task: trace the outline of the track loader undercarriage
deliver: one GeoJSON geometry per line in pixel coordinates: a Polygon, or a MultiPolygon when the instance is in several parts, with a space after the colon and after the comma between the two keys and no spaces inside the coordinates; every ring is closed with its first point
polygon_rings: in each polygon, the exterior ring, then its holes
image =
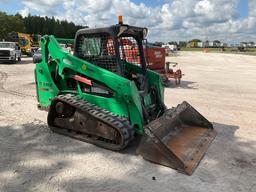
{"type": "Polygon", "coordinates": [[[134,134],[134,129],[130,125],[127,119],[117,116],[112,113],[94,105],[85,101],[78,97],[71,94],[64,95],[60,95],[53,100],[52,104],[49,110],[48,120],[48,124],[52,131],[72,137],[78,139],[82,141],[88,142],[107,149],[114,150],[120,150],[126,147],[133,138],[134,134]]]}

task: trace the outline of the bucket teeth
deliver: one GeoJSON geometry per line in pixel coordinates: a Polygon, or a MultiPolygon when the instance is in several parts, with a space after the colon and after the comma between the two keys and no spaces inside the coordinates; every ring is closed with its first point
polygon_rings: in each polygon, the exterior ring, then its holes
{"type": "Polygon", "coordinates": [[[198,112],[189,104],[186,102],[181,103],[175,108],[168,109],[162,116],[148,124],[145,128],[145,133],[142,138],[141,142],[136,152],[141,155],[146,159],[153,162],[176,169],[180,172],[191,175],[203,157],[212,141],[215,138],[216,134],[211,123],[198,112]]]}

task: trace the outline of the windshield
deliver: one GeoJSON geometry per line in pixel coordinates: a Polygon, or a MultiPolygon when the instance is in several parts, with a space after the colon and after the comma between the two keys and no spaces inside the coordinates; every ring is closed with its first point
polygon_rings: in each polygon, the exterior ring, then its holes
{"type": "Polygon", "coordinates": [[[81,58],[93,64],[97,65],[110,71],[116,73],[121,73],[122,65],[117,64],[121,59],[121,63],[127,62],[135,64],[141,66],[141,54],[139,50],[139,44],[137,40],[131,36],[122,36],[117,39],[117,45],[115,48],[114,38],[110,34],[106,33],[89,35],[85,34],[81,35],[77,38],[76,51],[76,55],[81,58]]]}
{"type": "Polygon", "coordinates": [[[15,48],[15,45],[12,43],[7,43],[1,42],[0,44],[0,48],[15,48]]]}

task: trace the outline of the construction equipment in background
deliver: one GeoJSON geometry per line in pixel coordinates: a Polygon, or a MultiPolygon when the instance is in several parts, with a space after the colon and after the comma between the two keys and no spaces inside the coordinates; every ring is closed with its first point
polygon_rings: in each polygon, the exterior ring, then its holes
{"type": "Polygon", "coordinates": [[[30,39],[32,51],[33,51],[39,48],[40,47],[40,43],[41,35],[39,34],[30,34],[30,39]]]}
{"type": "Polygon", "coordinates": [[[7,40],[10,41],[18,43],[19,47],[20,46],[22,53],[28,55],[28,56],[32,56],[33,52],[39,48],[39,44],[41,36],[42,35],[36,34],[29,34],[12,31],[13,32],[8,33],[7,40]]]}
{"type": "Polygon", "coordinates": [[[164,89],[162,85],[161,76],[157,73],[148,69],[145,59],[142,40],[146,39],[147,29],[123,24],[121,20],[119,24],[105,28],[81,29],[76,33],[74,55],[63,50],[53,36],[45,36],[41,37],[42,60],[37,62],[35,72],[39,108],[48,110],[48,125],[52,131],[90,143],[108,149],[117,151],[126,148],[133,139],[135,133],[142,136],[140,144],[137,149],[137,153],[141,155],[147,160],[176,169],[180,172],[191,175],[199,163],[216,134],[211,123],[185,101],[174,108],[167,109],[164,103],[164,89]],[[130,48],[123,42],[131,41],[135,51],[138,50],[136,58],[131,63],[130,59],[135,54],[127,55],[131,53],[130,48]]]}
{"type": "Polygon", "coordinates": [[[178,85],[180,84],[182,76],[183,76],[181,69],[177,69],[176,72],[173,68],[177,66],[179,64],[175,62],[166,62],[165,52],[165,48],[154,46],[150,44],[147,44],[144,49],[144,52],[147,64],[149,69],[153,70],[157,72],[161,75],[163,83],[167,88],[169,86],[171,82],[170,79],[174,79],[175,80],[175,84],[178,85]],[[172,63],[172,68],[171,66],[172,63]]]}
{"type": "Polygon", "coordinates": [[[7,40],[14,42],[15,42],[20,46],[22,54],[31,55],[32,53],[31,54],[31,49],[30,36],[27,34],[20,33],[18,32],[13,31],[9,33],[8,34],[7,40]]]}

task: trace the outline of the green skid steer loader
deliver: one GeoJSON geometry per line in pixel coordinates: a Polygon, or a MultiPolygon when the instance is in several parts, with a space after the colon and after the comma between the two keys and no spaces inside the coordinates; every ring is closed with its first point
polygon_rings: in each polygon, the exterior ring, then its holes
{"type": "Polygon", "coordinates": [[[176,169],[180,172],[191,175],[205,153],[216,134],[211,123],[185,101],[174,108],[167,109],[164,103],[164,90],[161,80],[161,76],[147,68],[143,51],[143,43],[148,29],[126,25],[121,22],[119,24],[104,28],[82,29],[77,32],[75,37],[74,56],[60,47],[54,36],[45,35],[41,39],[42,59],[36,62],[35,74],[39,108],[48,110],[48,125],[52,131],[111,150],[122,150],[133,140],[135,133],[142,136],[137,152],[149,161],[176,169]]]}

